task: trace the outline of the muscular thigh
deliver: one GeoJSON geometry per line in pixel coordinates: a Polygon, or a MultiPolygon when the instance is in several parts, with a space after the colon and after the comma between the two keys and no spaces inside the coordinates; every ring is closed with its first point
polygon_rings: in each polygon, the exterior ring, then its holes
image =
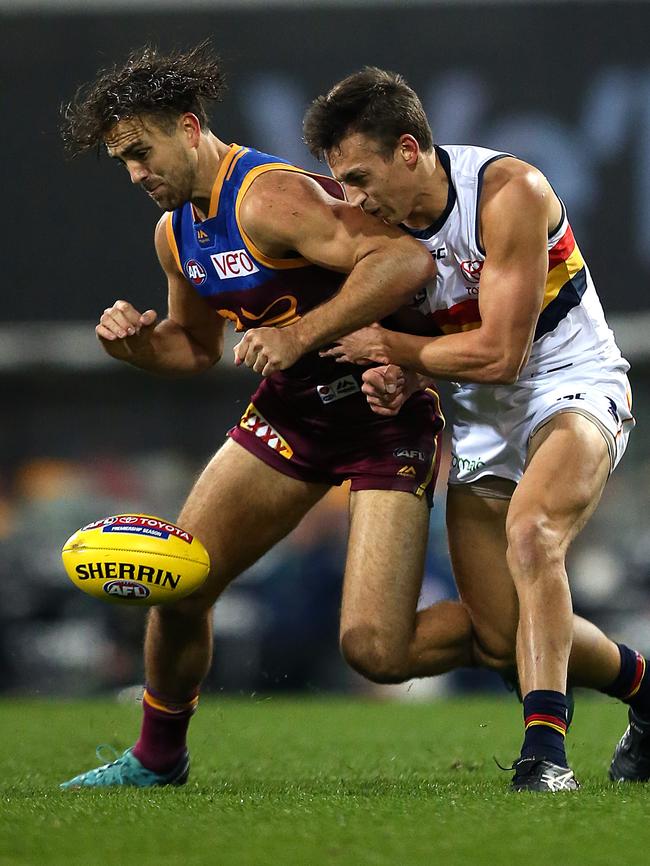
{"type": "Polygon", "coordinates": [[[341,617],[341,635],[370,634],[383,645],[402,649],[408,645],[412,635],[417,604],[421,588],[428,535],[429,510],[425,499],[403,491],[363,490],[351,494],[351,518],[341,617]]]}
{"type": "Polygon", "coordinates": [[[552,531],[560,548],[565,549],[586,523],[598,504],[610,471],[610,458],[607,444],[599,428],[581,413],[563,412],[555,416],[535,433],[531,441],[524,473],[513,496],[508,516],[508,531],[518,523],[537,525],[552,531]]]}
{"type": "Polygon", "coordinates": [[[491,498],[470,492],[465,485],[451,485],[448,490],[447,507],[447,527],[450,553],[454,575],[460,596],[469,611],[477,641],[487,655],[499,659],[507,658],[514,650],[518,616],[518,603],[515,589],[506,559],[506,542],[505,524],[510,500],[506,498],[491,498]]]}
{"type": "Polygon", "coordinates": [[[178,524],[200,538],[211,557],[211,575],[199,599],[192,596],[192,600],[214,601],[227,585],[295,527],[304,515],[329,489],[327,485],[306,483],[284,475],[267,465],[230,438],[210,461],[195,484],[179,516],[178,524]]]}

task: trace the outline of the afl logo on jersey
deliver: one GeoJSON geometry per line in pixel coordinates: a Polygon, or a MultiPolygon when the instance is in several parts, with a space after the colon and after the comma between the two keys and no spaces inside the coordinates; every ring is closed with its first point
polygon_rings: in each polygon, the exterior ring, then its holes
{"type": "Polygon", "coordinates": [[[185,270],[188,277],[193,284],[198,286],[203,284],[207,278],[207,273],[201,264],[197,261],[192,259],[186,262],[185,266],[185,270]]]}

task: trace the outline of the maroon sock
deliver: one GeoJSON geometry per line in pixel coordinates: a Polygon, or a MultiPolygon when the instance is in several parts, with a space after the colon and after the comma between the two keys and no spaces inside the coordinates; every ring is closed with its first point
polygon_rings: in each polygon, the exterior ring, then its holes
{"type": "Polygon", "coordinates": [[[167,773],[178,763],[186,749],[186,737],[189,723],[198,703],[198,693],[182,702],[168,700],[147,686],[143,696],[143,710],[144,714],[140,736],[133,749],[133,754],[143,766],[157,773],[167,773]]]}

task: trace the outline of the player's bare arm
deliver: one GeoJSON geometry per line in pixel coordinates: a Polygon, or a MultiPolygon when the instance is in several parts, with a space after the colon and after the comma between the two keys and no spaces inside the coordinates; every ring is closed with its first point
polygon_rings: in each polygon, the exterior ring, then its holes
{"type": "Polygon", "coordinates": [[[503,159],[486,170],[480,217],[482,240],[486,253],[479,296],[481,326],[474,330],[432,338],[410,336],[377,327],[367,328],[342,340],[342,352],[332,351],[342,359],[397,364],[437,378],[484,383],[507,383],[515,381],[528,356],[543,300],[548,263],[547,242],[549,227],[559,222],[562,207],[547,181],[539,171],[517,160],[503,159]]]}
{"type": "Polygon", "coordinates": [[[282,330],[260,329],[249,331],[236,349],[236,361],[247,364],[265,375],[291,365],[305,352],[329,342],[341,335],[384,316],[406,302],[434,275],[433,260],[419,243],[398,229],[388,226],[358,208],[330,197],[310,177],[297,173],[277,171],[262,176],[254,183],[242,202],[240,217],[243,228],[256,245],[268,256],[281,257],[297,253],[318,266],[350,274],[334,298],[307,314],[297,323],[282,330]]]}
{"type": "Polygon", "coordinates": [[[167,278],[168,288],[168,316],[159,322],[155,311],[149,310],[142,314],[126,301],[121,299],[104,311],[96,328],[96,333],[107,353],[114,357],[151,372],[172,376],[198,373],[214,365],[222,356],[224,322],[197,293],[181,273],[171,252],[166,235],[166,213],[157,224],[155,235],[155,245],[160,264],[167,278]]]}

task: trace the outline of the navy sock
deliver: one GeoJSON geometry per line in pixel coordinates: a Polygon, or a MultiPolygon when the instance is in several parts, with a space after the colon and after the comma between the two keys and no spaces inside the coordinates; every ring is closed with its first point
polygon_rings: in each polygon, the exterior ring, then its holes
{"type": "Polygon", "coordinates": [[[618,676],[610,686],[600,690],[606,694],[619,699],[626,703],[641,717],[650,720],[650,679],[646,674],[646,660],[641,654],[623,644],[618,644],[621,660],[621,666],[618,676]]]}
{"type": "Polygon", "coordinates": [[[530,757],[543,758],[563,767],[568,767],[565,750],[565,738],[567,726],[567,700],[563,693],[550,690],[536,690],[528,693],[523,701],[525,736],[520,757],[530,757]]]}

